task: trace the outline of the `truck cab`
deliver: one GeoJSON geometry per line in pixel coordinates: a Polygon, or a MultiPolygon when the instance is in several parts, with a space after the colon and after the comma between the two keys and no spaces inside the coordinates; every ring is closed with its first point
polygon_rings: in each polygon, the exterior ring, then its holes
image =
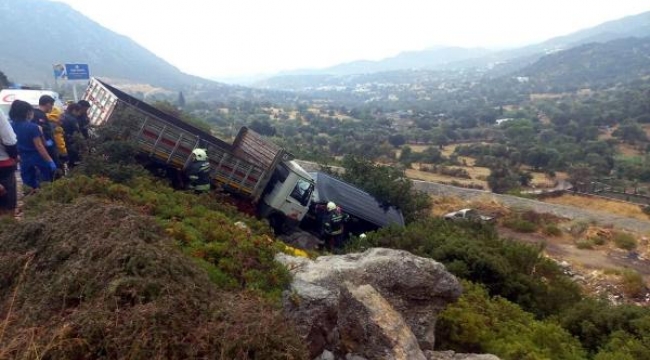
{"type": "Polygon", "coordinates": [[[293,160],[281,162],[276,168],[270,183],[267,187],[268,191],[263,196],[262,200],[259,204],[259,212],[262,217],[269,218],[271,225],[279,232],[297,226],[308,211],[311,201],[314,188],[314,179],[302,167],[293,160]]]}

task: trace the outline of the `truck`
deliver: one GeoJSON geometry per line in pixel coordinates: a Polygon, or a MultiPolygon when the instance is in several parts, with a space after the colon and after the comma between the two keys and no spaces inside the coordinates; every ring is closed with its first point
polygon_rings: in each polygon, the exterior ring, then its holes
{"type": "Polygon", "coordinates": [[[314,188],[314,179],[292,158],[291,154],[249,128],[242,127],[231,145],[210,133],[156,108],[120,90],[97,78],[91,78],[83,98],[91,104],[88,115],[91,126],[100,126],[113,123],[118,123],[126,128],[126,139],[135,142],[141,158],[175,172],[180,173],[190,164],[192,151],[197,148],[206,149],[211,167],[211,177],[213,184],[252,205],[257,216],[267,219],[276,232],[285,232],[296,227],[301,221],[309,210],[314,188]]]}

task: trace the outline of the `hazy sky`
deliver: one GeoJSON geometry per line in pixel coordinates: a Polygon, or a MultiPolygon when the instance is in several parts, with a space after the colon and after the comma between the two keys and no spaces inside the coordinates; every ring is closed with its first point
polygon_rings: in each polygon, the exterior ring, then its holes
{"type": "Polygon", "coordinates": [[[452,45],[468,47],[505,47],[529,44],[626,16],[650,10],[650,0],[372,0],[185,0],[181,1],[119,0],[57,0],[65,3],[109,29],[129,37],[185,72],[206,77],[224,77],[276,72],[282,70],[327,67],[338,63],[362,59],[377,60],[408,50],[419,50],[438,45],[452,45]]]}

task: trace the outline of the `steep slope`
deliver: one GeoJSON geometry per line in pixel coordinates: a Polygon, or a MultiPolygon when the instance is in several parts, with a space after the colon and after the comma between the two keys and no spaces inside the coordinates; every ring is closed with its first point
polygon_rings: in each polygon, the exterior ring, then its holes
{"type": "Polygon", "coordinates": [[[4,34],[0,39],[0,68],[11,80],[22,83],[49,83],[53,82],[52,65],[58,63],[89,63],[91,75],[120,79],[177,89],[192,85],[215,83],[184,73],[127,37],[115,33],[94,22],[65,4],[43,0],[3,0],[0,4],[0,33],[4,34]]]}

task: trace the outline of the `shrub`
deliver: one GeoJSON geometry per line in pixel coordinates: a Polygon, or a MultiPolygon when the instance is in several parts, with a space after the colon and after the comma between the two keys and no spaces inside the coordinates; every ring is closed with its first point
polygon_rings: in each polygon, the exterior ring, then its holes
{"type": "Polygon", "coordinates": [[[632,250],[637,247],[637,242],[634,236],[630,234],[621,232],[616,232],[614,235],[613,240],[616,246],[622,249],[628,250],[632,250]]]}
{"type": "Polygon", "coordinates": [[[607,238],[604,236],[595,236],[589,239],[596,245],[601,246],[599,245],[603,245],[607,242],[607,238]]]}
{"type": "Polygon", "coordinates": [[[71,203],[80,197],[93,196],[109,201],[122,203],[135,207],[144,214],[153,216],[169,236],[176,240],[177,245],[188,255],[203,260],[212,266],[208,271],[213,279],[219,279],[218,285],[227,289],[250,289],[274,298],[279,298],[281,292],[288,283],[290,278],[285,268],[274,261],[274,254],[281,250],[281,246],[270,239],[272,231],[266,224],[240,213],[216,194],[197,195],[176,191],[165,185],[148,177],[134,178],[126,184],[117,184],[105,178],[93,178],[80,175],[62,179],[42,188],[37,195],[28,199],[27,213],[34,215],[46,210],[52,203],[71,203]],[[250,227],[251,233],[241,229],[233,224],[238,221],[242,221],[250,227]]]}
{"type": "Polygon", "coordinates": [[[583,234],[589,227],[589,223],[584,221],[579,221],[571,226],[569,232],[574,236],[579,236],[583,234]]]}
{"type": "Polygon", "coordinates": [[[579,342],[557,324],[549,321],[538,321],[529,313],[500,297],[490,297],[484,287],[468,282],[463,282],[464,292],[458,302],[448,306],[439,316],[436,328],[436,344],[438,348],[466,352],[490,352],[504,359],[585,359],[585,353],[581,348],[579,342]]]}
{"type": "Polygon", "coordinates": [[[532,233],[536,231],[538,227],[535,223],[528,221],[518,217],[513,217],[506,219],[503,223],[504,226],[519,232],[526,233],[532,233]]]}
{"type": "Polygon", "coordinates": [[[645,283],[642,276],[637,272],[629,269],[625,269],[621,275],[621,286],[624,293],[628,296],[634,298],[641,296],[646,288],[645,283]]]}
{"type": "Polygon", "coordinates": [[[579,249],[592,249],[594,248],[594,244],[592,240],[590,239],[581,239],[576,242],[576,247],[579,249]]]}
{"type": "Polygon", "coordinates": [[[548,236],[555,236],[555,237],[563,235],[562,234],[562,232],[560,228],[555,225],[551,224],[547,224],[549,225],[544,226],[543,231],[544,234],[548,236]]]}
{"type": "Polygon", "coordinates": [[[364,239],[355,240],[350,245],[348,250],[356,250],[371,247],[386,247],[406,250],[423,257],[428,257],[441,262],[455,275],[471,281],[483,283],[492,295],[498,295],[516,303],[526,310],[540,316],[554,314],[580,299],[580,289],[561,270],[557,265],[541,255],[541,248],[499,238],[493,226],[479,223],[458,223],[437,219],[424,219],[413,223],[404,228],[394,227],[383,228],[364,239]]]}

